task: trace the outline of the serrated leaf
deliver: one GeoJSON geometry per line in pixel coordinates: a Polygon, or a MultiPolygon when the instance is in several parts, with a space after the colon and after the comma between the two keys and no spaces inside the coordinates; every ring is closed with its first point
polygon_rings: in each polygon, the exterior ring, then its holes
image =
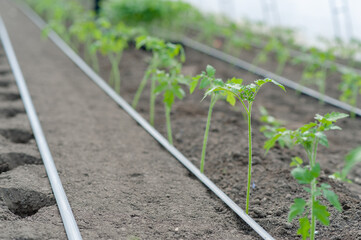
{"type": "Polygon", "coordinates": [[[322,132],[316,132],[315,135],[317,137],[320,144],[326,147],[329,147],[328,140],[327,141],[327,136],[322,132]]]}
{"type": "Polygon", "coordinates": [[[201,80],[199,88],[201,89],[206,88],[210,85],[210,82],[208,78],[206,76],[205,78],[201,78],[203,79],[201,80]]]}
{"type": "Polygon", "coordinates": [[[310,223],[307,217],[303,217],[305,218],[300,218],[299,221],[299,227],[297,231],[297,235],[298,234],[302,236],[302,240],[306,240],[310,235],[309,231],[310,229],[310,223]]]}
{"type": "Polygon", "coordinates": [[[291,205],[290,210],[288,216],[288,221],[291,222],[296,216],[300,215],[304,212],[306,204],[306,201],[300,198],[295,198],[294,200],[294,204],[291,205]]]}
{"type": "Polygon", "coordinates": [[[213,66],[209,65],[207,65],[206,70],[208,76],[210,77],[214,77],[215,75],[216,70],[215,69],[213,66]]]}
{"type": "Polygon", "coordinates": [[[265,156],[267,154],[270,149],[274,146],[276,142],[282,135],[281,133],[274,135],[273,137],[266,141],[263,148],[266,150],[265,152],[265,156]]]}
{"type": "Polygon", "coordinates": [[[226,101],[232,105],[233,107],[235,105],[236,101],[234,94],[230,93],[231,92],[227,92],[227,96],[226,101]]]}
{"type": "Polygon", "coordinates": [[[324,116],[324,117],[326,120],[334,122],[340,119],[348,117],[349,115],[344,113],[336,112],[331,112],[333,113],[329,113],[324,116]]]}
{"type": "Polygon", "coordinates": [[[323,194],[326,199],[339,211],[341,212],[342,210],[342,208],[340,203],[338,199],[338,197],[332,190],[324,189],[323,190],[323,194]]]}
{"type": "Polygon", "coordinates": [[[313,210],[314,215],[323,225],[328,226],[329,224],[329,219],[330,213],[327,211],[327,207],[320,204],[319,201],[315,201],[313,205],[313,210]]]}
{"type": "Polygon", "coordinates": [[[291,175],[301,184],[307,184],[311,183],[311,182],[314,178],[314,177],[310,170],[306,169],[308,168],[297,167],[291,171],[291,175]]]}

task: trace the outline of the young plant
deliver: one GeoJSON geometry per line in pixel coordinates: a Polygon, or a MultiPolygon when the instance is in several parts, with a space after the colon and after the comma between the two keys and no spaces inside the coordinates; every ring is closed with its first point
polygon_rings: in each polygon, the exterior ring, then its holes
{"type": "MultiPolygon", "coordinates": [[[[269,115],[267,110],[263,107],[259,108],[261,115],[260,121],[266,124],[266,125],[261,126],[260,130],[268,140],[272,138],[278,133],[278,129],[284,127],[284,123],[281,121],[276,119],[272,116],[269,115]]],[[[281,148],[288,147],[286,148],[291,148],[293,145],[293,143],[289,136],[280,136],[277,140],[278,143],[281,148]]]]}
{"type": "Polygon", "coordinates": [[[79,18],[70,28],[70,33],[76,38],[78,42],[84,44],[84,57],[85,61],[89,63],[93,68],[97,72],[99,72],[99,65],[97,56],[97,52],[92,50],[92,45],[95,39],[100,39],[102,34],[101,30],[97,25],[93,13],[82,16],[84,18],[79,18]]]}
{"type": "Polygon", "coordinates": [[[347,179],[347,176],[352,169],[353,169],[356,164],[361,162],[361,147],[357,147],[349,152],[345,157],[345,163],[343,168],[340,172],[336,172],[332,175],[329,177],[342,181],[350,183],[352,182],[351,180],[347,179]]]}
{"type": "MultiPolygon", "coordinates": [[[[358,107],[357,106],[358,95],[361,93],[361,75],[353,71],[349,70],[350,71],[343,71],[342,80],[343,81],[339,84],[339,88],[342,92],[343,93],[339,96],[340,100],[348,103],[354,108],[358,107]]],[[[355,112],[351,110],[350,114],[353,119],[355,116],[355,112]]]]}
{"type": "MultiPolygon", "coordinates": [[[[200,80],[199,89],[211,89],[215,87],[222,86],[224,86],[223,80],[215,78],[215,74],[216,70],[211,66],[207,64],[206,71],[207,72],[202,72],[202,73],[192,78],[192,80],[190,84],[190,93],[193,93],[196,88],[198,84],[200,80]]],[[[203,143],[201,158],[200,168],[200,172],[204,174],[204,167],[206,151],[207,143],[208,139],[208,135],[210,127],[211,120],[213,108],[216,102],[220,97],[220,92],[213,92],[209,95],[211,95],[211,101],[209,107],[207,120],[203,143]]]]}
{"type": "Polygon", "coordinates": [[[228,53],[234,53],[234,50],[240,50],[235,52],[237,53],[235,54],[240,54],[244,49],[246,50],[250,50],[254,44],[256,46],[260,45],[260,38],[249,25],[245,25],[238,29],[238,25],[237,24],[234,28],[232,23],[229,27],[224,29],[223,32],[223,36],[224,34],[226,40],[224,48],[224,51],[228,53]],[[238,31],[241,32],[241,35],[238,34],[238,31]]]}
{"type": "Polygon", "coordinates": [[[170,115],[172,106],[176,97],[179,99],[183,99],[185,93],[181,87],[181,84],[188,84],[188,79],[181,74],[179,69],[171,69],[169,73],[168,73],[163,70],[157,70],[154,79],[156,79],[158,84],[154,89],[154,94],[159,94],[163,93],[163,101],[165,108],[166,123],[167,129],[168,140],[171,145],[173,145],[173,141],[170,115]]]}
{"type": "MultiPolygon", "coordinates": [[[[336,66],[332,65],[328,67],[326,63],[332,62],[335,58],[334,53],[332,49],[325,51],[318,50],[317,48],[311,48],[309,54],[305,55],[301,55],[293,59],[293,63],[297,64],[301,63],[305,64],[305,66],[300,83],[302,85],[310,85],[315,84],[318,88],[319,92],[323,95],[325,95],[326,81],[327,76],[329,71],[331,72],[336,70],[336,66]]],[[[320,101],[323,103],[323,97],[320,101]]]]}
{"type": "Polygon", "coordinates": [[[222,86],[216,86],[207,91],[206,95],[210,95],[214,92],[223,91],[227,98],[227,101],[233,106],[236,102],[236,98],[240,101],[245,110],[247,115],[248,131],[248,148],[249,152],[248,175],[247,191],[246,202],[246,212],[248,215],[249,205],[250,192],[251,180],[252,158],[252,136],[251,117],[252,105],[258,92],[263,85],[270,82],[278,86],[285,91],[284,86],[275,81],[271,79],[264,79],[262,80],[256,80],[255,82],[248,85],[244,85],[237,83],[238,81],[234,82],[230,82],[222,86]]]}
{"type": "Polygon", "coordinates": [[[277,61],[278,61],[278,65],[276,71],[277,74],[280,75],[282,74],[286,63],[290,56],[290,52],[288,48],[284,46],[284,44],[281,40],[276,37],[272,37],[264,47],[260,53],[258,54],[253,62],[254,65],[257,65],[262,62],[266,62],[269,54],[273,51],[276,55],[277,61]]]}
{"type": "Polygon", "coordinates": [[[119,70],[119,64],[124,50],[128,45],[129,36],[126,33],[124,36],[124,32],[128,32],[129,30],[124,24],[120,23],[113,27],[110,22],[104,18],[98,18],[97,23],[101,30],[101,34],[96,36],[96,40],[92,46],[92,54],[94,54],[98,51],[103,55],[108,57],[111,64],[111,71],[109,79],[109,84],[114,87],[115,91],[119,93],[120,92],[121,82],[119,70]]]}
{"type": "Polygon", "coordinates": [[[279,129],[278,134],[266,142],[264,146],[267,152],[281,136],[289,136],[293,141],[295,145],[298,144],[302,146],[305,150],[309,163],[307,166],[303,166],[303,160],[299,157],[293,158],[290,166],[296,167],[291,172],[292,176],[296,179],[299,184],[308,184],[311,186],[303,188],[311,195],[307,201],[301,198],[295,198],[294,203],[290,208],[288,219],[290,222],[295,218],[299,216],[299,228],[297,232],[304,239],[310,238],[311,240],[315,240],[316,225],[316,221],[320,222],[324,225],[329,225],[329,218],[330,214],[327,209],[317,198],[322,195],[338,210],[342,211],[341,203],[339,203],[337,195],[330,189],[330,185],[323,183],[319,185],[317,180],[320,175],[321,170],[316,158],[319,143],[320,144],[328,147],[328,141],[324,132],[331,130],[340,130],[340,128],[333,124],[338,120],[347,117],[347,114],[333,112],[323,116],[316,114],[316,121],[305,125],[296,130],[288,130],[285,128],[279,129]],[[311,216],[311,221],[309,221],[309,216],[311,216]]]}
{"type": "Polygon", "coordinates": [[[154,125],[154,116],[155,94],[154,90],[156,84],[154,76],[157,72],[157,70],[164,70],[168,72],[180,72],[182,64],[185,60],[185,56],[184,51],[181,45],[177,44],[167,43],[165,41],[158,38],[147,36],[141,36],[136,39],[136,46],[138,49],[144,46],[148,50],[152,51],[153,54],[148,67],[142,80],[137,90],[132,103],[132,107],[135,109],[137,105],[144,88],[146,85],[149,79],[151,79],[150,112],[150,121],[151,125],[154,125]]]}

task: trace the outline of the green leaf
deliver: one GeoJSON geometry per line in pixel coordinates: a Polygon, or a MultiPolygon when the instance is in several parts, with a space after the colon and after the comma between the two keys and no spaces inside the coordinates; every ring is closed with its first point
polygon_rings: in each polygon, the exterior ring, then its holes
{"type": "Polygon", "coordinates": [[[328,226],[329,224],[329,218],[330,214],[327,210],[327,207],[320,204],[319,201],[315,201],[313,205],[314,215],[322,224],[328,226]]]}
{"type": "Polygon", "coordinates": [[[169,107],[171,107],[174,101],[174,95],[172,91],[168,89],[168,90],[165,91],[164,94],[163,102],[169,107]]]}
{"type": "Polygon", "coordinates": [[[329,113],[324,116],[324,117],[326,120],[334,122],[340,119],[348,117],[349,115],[344,113],[336,112],[331,112],[333,113],[329,113]]]}
{"type": "Polygon", "coordinates": [[[302,236],[302,240],[306,240],[310,235],[309,233],[310,227],[310,223],[307,217],[303,217],[305,218],[300,218],[299,221],[299,225],[300,227],[298,228],[297,233],[298,234],[302,236]]]}
{"type": "Polygon", "coordinates": [[[340,203],[338,199],[338,197],[332,190],[324,189],[323,190],[323,194],[326,199],[339,211],[341,212],[342,210],[342,208],[340,203]]]}
{"type": "Polygon", "coordinates": [[[291,222],[296,216],[300,215],[304,212],[306,204],[306,201],[300,198],[295,198],[294,200],[294,204],[291,205],[290,210],[288,216],[288,221],[291,222]]]}
{"type": "Polygon", "coordinates": [[[190,93],[193,93],[196,88],[198,84],[198,80],[194,80],[194,78],[190,83],[190,93]]]}
{"type": "Polygon", "coordinates": [[[290,166],[296,166],[296,167],[301,165],[303,164],[303,160],[299,157],[297,156],[292,158],[292,163],[291,161],[290,166]]]}
{"type": "Polygon", "coordinates": [[[226,101],[232,105],[233,107],[235,105],[236,101],[234,94],[230,93],[231,92],[227,92],[227,96],[226,101]]]}
{"type": "Polygon", "coordinates": [[[318,132],[314,135],[317,137],[320,144],[326,147],[329,147],[327,137],[323,132],[318,132]]]}
{"type": "Polygon", "coordinates": [[[272,83],[279,87],[284,91],[286,92],[286,91],[285,87],[281,84],[274,80],[272,80],[272,83]]]}
{"type": "Polygon", "coordinates": [[[316,178],[320,175],[320,164],[318,163],[314,164],[316,165],[310,170],[312,171],[310,171],[313,177],[316,178]]]}
{"type": "Polygon", "coordinates": [[[210,82],[208,78],[206,77],[204,78],[202,78],[199,88],[201,89],[206,88],[210,85],[210,82]]]}
{"type": "Polygon", "coordinates": [[[341,176],[342,178],[346,178],[348,174],[354,166],[356,164],[360,162],[361,162],[361,147],[359,147],[354,149],[347,154],[345,158],[345,163],[344,167],[341,172],[341,176]]]}
{"type": "Polygon", "coordinates": [[[281,133],[274,135],[273,137],[266,141],[263,148],[266,150],[265,152],[265,156],[267,154],[270,149],[274,146],[276,142],[282,135],[281,133]]]}
{"type": "Polygon", "coordinates": [[[311,171],[306,168],[298,167],[291,171],[291,175],[301,184],[307,184],[311,183],[311,181],[315,178],[311,171]]]}
{"type": "Polygon", "coordinates": [[[206,70],[208,76],[210,77],[214,77],[215,75],[216,70],[215,69],[213,66],[209,65],[207,65],[206,70]]]}

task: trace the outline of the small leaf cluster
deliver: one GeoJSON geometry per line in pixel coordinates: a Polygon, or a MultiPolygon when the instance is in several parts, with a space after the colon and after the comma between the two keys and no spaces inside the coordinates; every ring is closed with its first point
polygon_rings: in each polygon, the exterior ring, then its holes
{"type": "Polygon", "coordinates": [[[285,90],[284,86],[275,81],[275,80],[267,78],[265,79],[261,79],[257,80],[250,84],[246,85],[242,85],[243,80],[241,79],[234,78],[227,81],[227,83],[223,85],[225,86],[216,86],[210,89],[206,92],[206,96],[212,93],[213,92],[217,92],[222,91],[223,93],[222,94],[226,96],[227,102],[229,102],[232,106],[236,104],[236,99],[240,100],[243,105],[247,102],[252,103],[255,99],[255,97],[258,92],[263,85],[270,82],[278,86],[285,91],[285,90]]]}
{"type": "MultiPolygon", "coordinates": [[[[266,124],[262,126],[261,126],[260,130],[268,140],[274,137],[283,126],[284,128],[284,122],[278,120],[272,116],[269,115],[268,112],[265,107],[260,107],[259,111],[260,109],[261,116],[259,120],[264,123],[266,124]]],[[[281,148],[288,147],[286,148],[290,148],[293,146],[293,142],[288,135],[283,135],[285,136],[280,136],[277,140],[278,143],[281,148]]]]}
{"type": "Polygon", "coordinates": [[[153,70],[158,69],[164,69],[175,71],[179,73],[182,67],[182,64],[185,60],[185,55],[183,47],[179,44],[175,44],[168,42],[166,42],[162,39],[146,35],[143,35],[136,38],[136,48],[138,49],[142,47],[149,51],[152,51],[153,55],[149,65],[151,66],[153,70]]]}

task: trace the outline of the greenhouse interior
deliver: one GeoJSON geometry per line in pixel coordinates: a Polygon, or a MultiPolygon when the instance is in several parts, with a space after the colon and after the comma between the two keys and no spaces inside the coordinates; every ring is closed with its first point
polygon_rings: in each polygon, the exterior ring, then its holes
{"type": "Polygon", "coordinates": [[[0,224],[0,239],[95,239],[119,239],[132,240],[155,239],[240,239],[244,240],[303,239],[352,240],[361,239],[361,51],[361,2],[354,0],[285,1],[279,0],[1,0],[0,5],[0,224]]]}

